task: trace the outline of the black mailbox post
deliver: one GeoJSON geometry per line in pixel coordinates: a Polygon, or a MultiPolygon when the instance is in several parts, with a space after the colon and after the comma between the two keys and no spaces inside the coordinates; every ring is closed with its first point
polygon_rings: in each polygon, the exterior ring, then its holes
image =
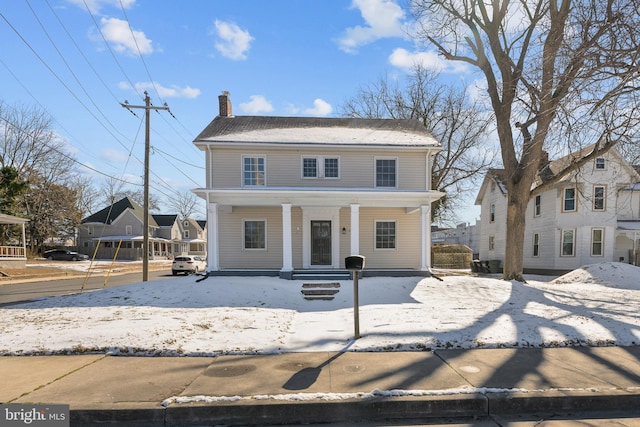
{"type": "Polygon", "coordinates": [[[359,321],[359,298],[358,285],[359,273],[364,269],[365,265],[365,257],[360,255],[354,255],[345,258],[345,268],[351,272],[353,276],[354,292],[354,339],[360,338],[359,321]]]}

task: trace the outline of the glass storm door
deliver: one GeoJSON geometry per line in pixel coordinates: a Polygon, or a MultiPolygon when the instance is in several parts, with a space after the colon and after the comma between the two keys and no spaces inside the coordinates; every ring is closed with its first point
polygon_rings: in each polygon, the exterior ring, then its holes
{"type": "Polygon", "coordinates": [[[311,265],[332,265],[331,233],[331,221],[311,221],[311,265]]]}

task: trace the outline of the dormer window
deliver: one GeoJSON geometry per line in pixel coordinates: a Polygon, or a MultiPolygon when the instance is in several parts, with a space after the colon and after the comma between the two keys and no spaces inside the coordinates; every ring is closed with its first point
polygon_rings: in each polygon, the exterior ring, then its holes
{"type": "Polygon", "coordinates": [[[595,166],[596,170],[604,170],[606,169],[606,165],[605,158],[601,157],[595,159],[595,166]]]}

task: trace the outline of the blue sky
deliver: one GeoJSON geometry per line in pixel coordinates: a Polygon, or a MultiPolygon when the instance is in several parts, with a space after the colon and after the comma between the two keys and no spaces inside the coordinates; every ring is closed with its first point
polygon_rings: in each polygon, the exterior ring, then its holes
{"type": "Polygon", "coordinates": [[[411,18],[403,0],[226,0],[12,0],[0,4],[0,38],[4,41],[0,57],[0,100],[9,105],[39,106],[53,117],[55,130],[79,162],[78,171],[93,176],[95,186],[100,186],[106,175],[141,185],[144,154],[144,127],[142,109],[134,116],[120,105],[120,101],[142,106],[145,89],[154,105],[168,104],[172,114],[162,111],[151,114],[151,192],[164,199],[193,188],[204,186],[204,155],[191,142],[218,113],[217,97],[223,90],[230,91],[234,115],[338,116],[341,105],[362,87],[385,76],[402,78],[416,61],[454,76],[464,74],[464,70],[450,68],[430,47],[418,46],[409,36],[411,18]]]}

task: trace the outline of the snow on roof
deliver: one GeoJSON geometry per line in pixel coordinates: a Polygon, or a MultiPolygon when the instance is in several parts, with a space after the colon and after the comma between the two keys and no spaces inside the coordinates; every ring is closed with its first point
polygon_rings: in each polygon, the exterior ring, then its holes
{"type": "Polygon", "coordinates": [[[298,143],[360,145],[367,144],[397,146],[440,146],[433,137],[416,134],[391,130],[370,129],[358,128],[282,128],[280,129],[258,130],[205,138],[204,141],[264,143],[278,143],[293,144],[298,143]]]}
{"type": "Polygon", "coordinates": [[[626,220],[618,220],[617,223],[617,228],[621,230],[640,230],[640,221],[626,220]]]}

